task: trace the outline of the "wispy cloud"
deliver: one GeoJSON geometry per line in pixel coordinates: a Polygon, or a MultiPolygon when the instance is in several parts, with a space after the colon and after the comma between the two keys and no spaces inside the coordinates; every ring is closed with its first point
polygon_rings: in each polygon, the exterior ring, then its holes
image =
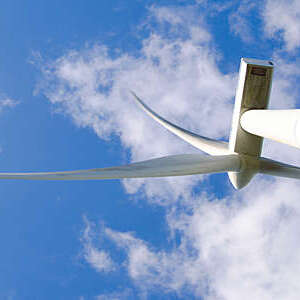
{"type": "Polygon", "coordinates": [[[300,46],[300,2],[296,0],[291,0],[287,1],[281,0],[267,0],[263,13],[265,24],[265,29],[268,36],[274,38],[279,38],[283,40],[285,45],[285,50],[289,51],[293,51],[300,46]]]}
{"type": "Polygon", "coordinates": [[[257,10],[258,5],[256,2],[249,0],[244,0],[239,2],[239,5],[236,10],[229,15],[229,21],[230,29],[235,35],[239,36],[242,40],[243,41],[248,43],[253,42],[253,31],[251,27],[250,16],[249,18],[250,13],[254,10],[257,10]]]}
{"type": "MultiPolygon", "coordinates": [[[[193,152],[193,148],[167,132],[141,112],[136,106],[129,91],[133,90],[153,108],[165,117],[182,126],[193,131],[215,137],[226,137],[229,133],[232,111],[232,101],[235,91],[236,74],[223,74],[218,67],[219,55],[211,43],[211,38],[201,21],[187,9],[188,18],[182,18],[183,11],[176,19],[170,16],[177,11],[172,8],[167,15],[167,8],[163,8],[164,12],[152,7],[150,11],[151,16],[158,24],[142,42],[142,47],[138,55],[134,56],[126,53],[110,56],[106,47],[102,45],[98,45],[78,51],[72,50],[46,67],[44,71],[47,81],[42,91],[54,105],[70,116],[78,126],[93,128],[99,137],[108,139],[112,135],[117,135],[124,147],[130,151],[131,160],[138,160],[170,154],[193,152]],[[165,22],[176,22],[177,26],[176,32],[164,26],[165,22]]],[[[177,191],[178,196],[186,197],[201,176],[192,178],[169,178],[157,180],[130,180],[124,182],[128,192],[134,192],[143,187],[146,194],[151,198],[158,196],[160,202],[166,200],[171,201],[170,190],[177,191]]]]}
{"type": "Polygon", "coordinates": [[[193,199],[194,205],[191,212],[173,212],[168,215],[169,227],[181,234],[181,243],[170,251],[154,249],[144,241],[136,237],[131,233],[122,233],[106,228],[103,233],[114,242],[116,246],[127,254],[126,260],[121,264],[127,268],[129,276],[138,288],[145,291],[160,289],[166,293],[171,292],[183,293],[187,289],[197,296],[207,299],[276,299],[280,298],[291,299],[297,299],[300,291],[297,279],[300,269],[300,254],[296,250],[300,245],[299,237],[300,218],[299,186],[296,181],[281,180],[267,181],[261,178],[255,180],[255,184],[249,189],[237,196],[221,200],[209,199],[202,195],[193,199]]]}
{"type": "Polygon", "coordinates": [[[94,232],[91,227],[94,225],[89,222],[85,217],[85,222],[86,226],[82,235],[81,240],[84,247],[83,252],[83,256],[86,261],[94,268],[99,272],[103,272],[105,273],[110,272],[115,270],[115,265],[110,256],[107,252],[98,248],[94,245],[95,240],[93,237],[94,232]]]}
{"type": "Polygon", "coordinates": [[[128,289],[123,289],[125,290],[115,292],[103,294],[96,296],[96,300],[118,300],[133,299],[134,297],[133,291],[132,290],[127,288],[128,289]]]}
{"type": "MultiPolygon", "coordinates": [[[[154,288],[166,293],[172,291],[181,294],[187,289],[197,296],[207,299],[297,299],[299,294],[298,279],[300,255],[295,251],[299,246],[299,187],[296,181],[270,178],[259,176],[242,192],[232,193],[220,200],[212,192],[209,197],[203,188],[201,192],[195,192],[196,185],[202,184],[200,176],[180,178],[168,178],[156,180],[129,180],[123,182],[127,192],[132,193],[142,189],[148,201],[166,205],[173,204],[171,212],[166,213],[170,232],[180,235],[180,243],[168,250],[156,249],[133,233],[115,231],[104,227],[100,234],[114,244],[116,249],[125,253],[127,258],[119,264],[130,278],[142,291],[150,291],[154,288]]],[[[70,116],[78,126],[92,128],[100,138],[109,139],[111,135],[117,135],[124,149],[130,151],[130,160],[138,160],[156,156],[194,151],[191,147],[170,135],[140,112],[131,101],[129,89],[133,90],[151,106],[165,117],[193,131],[219,138],[226,137],[229,132],[237,74],[221,72],[217,65],[222,55],[215,50],[212,37],[203,20],[192,14],[190,8],[186,12],[182,9],[152,7],[149,19],[158,23],[143,41],[139,54],[122,53],[112,56],[103,44],[80,50],[72,50],[44,68],[45,81],[42,90],[51,103],[70,116]],[[171,28],[167,24],[176,26],[171,28]]],[[[277,56],[278,65],[275,77],[271,103],[275,107],[294,107],[298,97],[296,92],[290,92],[298,75],[297,65],[277,56]]],[[[99,272],[113,271],[116,267],[103,243],[96,246],[98,239],[93,234],[90,224],[87,220],[83,241],[85,260],[99,272]]],[[[286,159],[286,147],[280,145],[264,149],[266,153],[279,159],[286,159]]],[[[288,160],[300,161],[295,150],[290,150],[288,160]]]]}
{"type": "MultiPolygon", "coordinates": [[[[300,46],[300,2],[296,0],[283,1],[285,0],[265,0],[258,3],[258,2],[247,0],[243,0],[241,1],[225,1],[223,5],[225,10],[237,6],[234,10],[229,12],[229,23],[231,31],[242,39],[242,41],[247,43],[254,42],[254,33],[260,31],[264,25],[265,36],[270,39],[276,39],[283,42],[281,49],[282,50],[292,53],[300,46]],[[256,23],[252,21],[256,19],[256,23]]],[[[207,2],[209,7],[213,7],[214,3],[207,2]]]]}
{"type": "Polygon", "coordinates": [[[0,96],[0,111],[1,111],[6,108],[12,108],[16,106],[19,102],[13,99],[9,98],[5,96],[0,96]]]}

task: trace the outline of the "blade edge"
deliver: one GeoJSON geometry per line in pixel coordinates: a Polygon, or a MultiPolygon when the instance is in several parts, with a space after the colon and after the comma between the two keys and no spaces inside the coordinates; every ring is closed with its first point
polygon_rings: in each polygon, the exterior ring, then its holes
{"type": "Polygon", "coordinates": [[[232,171],[239,171],[241,162],[239,156],[235,155],[217,156],[206,156],[195,154],[188,154],[186,155],[177,155],[153,159],[118,167],[102,168],[72,171],[52,172],[24,173],[0,173],[0,179],[17,179],[40,180],[88,180],[111,179],[134,178],[160,177],[179,176],[212,173],[218,173],[232,171]]]}
{"type": "Polygon", "coordinates": [[[132,91],[131,92],[139,106],[151,117],[159,123],[164,127],[179,137],[195,147],[211,155],[224,155],[229,154],[228,143],[208,138],[194,133],[180,127],[170,122],[159,115],[155,112],[149,107],[132,91]]]}

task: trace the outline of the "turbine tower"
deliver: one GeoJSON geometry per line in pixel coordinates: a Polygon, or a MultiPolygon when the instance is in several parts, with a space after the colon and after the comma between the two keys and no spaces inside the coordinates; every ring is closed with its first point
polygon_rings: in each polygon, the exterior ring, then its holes
{"type": "Polygon", "coordinates": [[[300,179],[300,168],[261,157],[263,139],[268,138],[300,148],[300,110],[267,110],[268,106],[272,82],[273,62],[253,59],[242,58],[241,61],[231,130],[229,142],[214,140],[191,132],[171,123],[150,109],[136,94],[132,92],[136,101],[145,112],[164,127],[183,140],[209,155],[195,154],[187,154],[168,156],[130,164],[124,166],[73,171],[29,173],[0,173],[0,179],[60,180],[87,180],[156,177],[178,176],[199,174],[228,172],[229,178],[235,188],[239,189],[247,185],[256,173],[260,173],[284,177],[300,179]]]}

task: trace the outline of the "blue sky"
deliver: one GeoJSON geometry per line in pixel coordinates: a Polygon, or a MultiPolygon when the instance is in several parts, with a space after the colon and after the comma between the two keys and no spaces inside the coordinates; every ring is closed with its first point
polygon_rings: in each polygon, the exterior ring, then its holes
{"type": "MultiPolygon", "coordinates": [[[[179,125],[204,135],[221,139],[228,139],[240,58],[245,57],[274,60],[275,72],[271,100],[272,108],[297,108],[299,104],[299,87],[300,5],[296,0],[234,1],[96,1],[67,1],[2,1],[0,12],[0,35],[2,39],[0,50],[0,154],[1,172],[85,169],[115,165],[171,154],[194,153],[198,151],[167,132],[136,107],[129,90],[133,90],[156,111],[179,125]]],[[[257,176],[249,186],[238,192],[231,187],[225,174],[207,176],[121,181],[57,182],[1,181],[0,220],[0,299],[242,299],[297,299],[300,291],[298,283],[300,255],[297,250],[299,246],[300,187],[297,181],[257,176]]],[[[300,164],[298,150],[266,140],[263,155],[289,163],[300,164]]]]}

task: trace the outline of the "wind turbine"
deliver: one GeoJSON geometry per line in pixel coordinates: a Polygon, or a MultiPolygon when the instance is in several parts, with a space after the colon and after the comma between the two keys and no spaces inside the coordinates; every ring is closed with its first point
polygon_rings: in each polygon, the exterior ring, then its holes
{"type": "Polygon", "coordinates": [[[187,154],[168,156],[116,167],[72,171],[56,172],[24,173],[0,173],[0,179],[60,180],[87,180],[133,178],[159,177],[228,172],[229,178],[235,188],[239,189],[247,185],[255,174],[260,173],[284,177],[300,179],[300,168],[261,157],[262,146],[264,137],[270,138],[300,148],[300,110],[291,110],[277,111],[267,110],[271,88],[273,71],[273,62],[242,58],[240,66],[239,77],[229,143],[204,137],[184,129],[168,121],[151,110],[136,94],[131,92],[137,102],[148,115],[174,134],[209,155],[195,154],[187,154]]]}

